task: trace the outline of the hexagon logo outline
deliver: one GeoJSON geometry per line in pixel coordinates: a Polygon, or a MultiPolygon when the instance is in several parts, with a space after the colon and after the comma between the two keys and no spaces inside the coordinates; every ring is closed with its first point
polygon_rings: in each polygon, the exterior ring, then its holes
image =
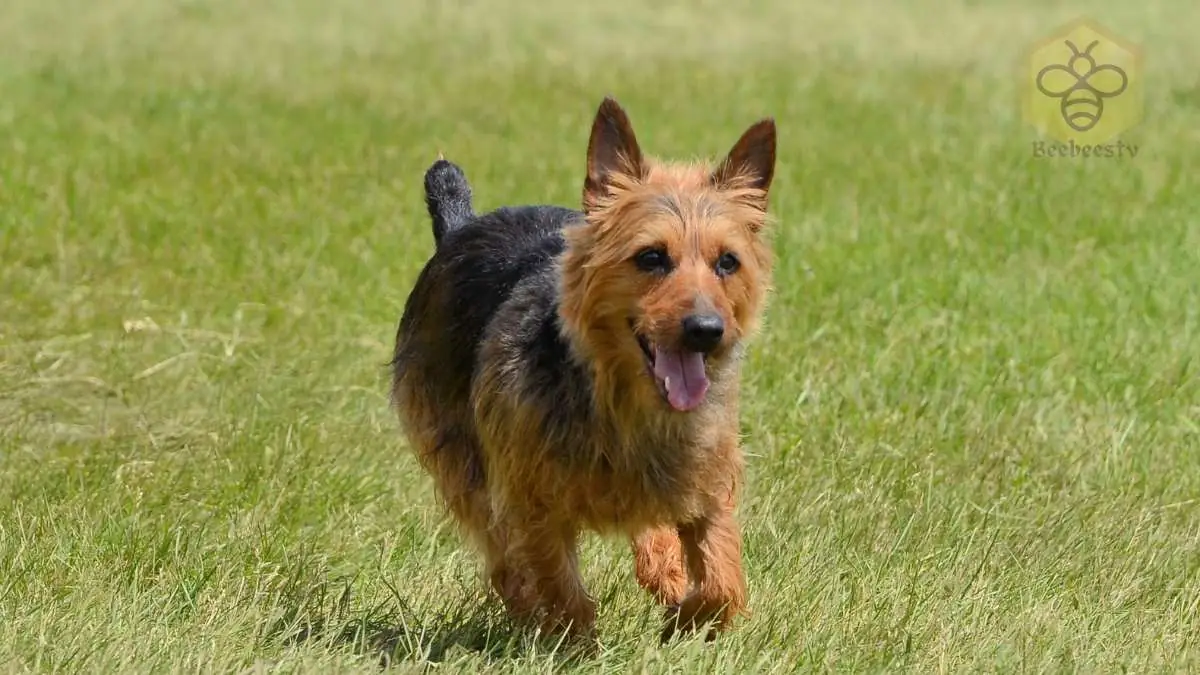
{"type": "Polygon", "coordinates": [[[1065,24],[1025,48],[1021,54],[1018,75],[1022,120],[1042,135],[1064,143],[1091,145],[1107,143],[1141,123],[1144,113],[1144,53],[1140,46],[1123,38],[1090,17],[1080,17],[1065,24]]]}

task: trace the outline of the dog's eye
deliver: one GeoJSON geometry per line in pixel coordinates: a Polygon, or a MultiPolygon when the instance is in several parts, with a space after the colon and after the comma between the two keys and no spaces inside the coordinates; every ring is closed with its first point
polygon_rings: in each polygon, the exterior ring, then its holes
{"type": "Polygon", "coordinates": [[[727,252],[718,257],[716,267],[716,271],[719,276],[726,276],[732,274],[737,271],[740,266],[740,262],[734,254],[727,252]]]}
{"type": "Polygon", "coordinates": [[[671,262],[666,252],[659,248],[648,248],[638,252],[634,258],[635,265],[642,271],[649,272],[661,272],[669,270],[671,262]]]}

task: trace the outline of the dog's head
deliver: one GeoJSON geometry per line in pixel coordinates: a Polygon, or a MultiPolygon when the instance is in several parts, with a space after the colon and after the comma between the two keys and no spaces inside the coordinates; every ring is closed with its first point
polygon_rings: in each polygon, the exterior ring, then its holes
{"type": "Polygon", "coordinates": [[[756,330],[770,285],[771,255],[766,240],[768,190],[774,173],[776,135],[773,119],[760,120],[746,131],[720,163],[714,166],[656,162],[643,156],[626,113],[610,97],[601,104],[591,131],[583,195],[584,225],[567,229],[567,251],[563,259],[562,317],[569,330],[608,387],[623,390],[604,392],[608,396],[659,399],[653,403],[669,411],[688,412],[705,404],[711,384],[722,379],[737,354],[739,344],[756,330]]]}

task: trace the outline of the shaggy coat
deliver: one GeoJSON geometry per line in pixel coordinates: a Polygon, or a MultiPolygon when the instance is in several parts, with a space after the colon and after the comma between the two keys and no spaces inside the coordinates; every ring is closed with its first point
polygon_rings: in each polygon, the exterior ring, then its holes
{"type": "Polygon", "coordinates": [[[717,167],[656,162],[643,156],[626,114],[615,101],[606,98],[597,113],[589,142],[582,211],[550,206],[505,207],[483,215],[474,214],[470,187],[460,167],[440,158],[426,173],[425,186],[436,249],[415,283],[400,321],[394,357],[393,400],[416,456],[435,481],[440,496],[483,554],[488,581],[514,616],[583,636],[592,633],[596,611],[579,575],[577,540],[584,531],[622,534],[632,541],[638,582],[669,608],[663,637],[712,621],[722,630],[747,606],[739,529],[734,515],[742,474],[738,429],[738,378],[743,346],[758,324],[770,283],[771,257],[763,233],[775,155],[775,125],[769,118],[751,126],[717,167]]]}

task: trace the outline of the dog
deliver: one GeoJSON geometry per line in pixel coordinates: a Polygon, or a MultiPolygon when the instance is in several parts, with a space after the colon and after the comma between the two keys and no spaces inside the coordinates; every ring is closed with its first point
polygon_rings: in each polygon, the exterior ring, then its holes
{"type": "Polygon", "coordinates": [[[485,578],[513,618],[552,634],[595,638],[596,606],[581,580],[577,544],[586,531],[627,536],[633,549],[636,581],[666,607],[661,639],[706,628],[710,640],[748,611],[740,529],[734,512],[743,481],[738,409],[740,366],[748,339],[757,332],[771,287],[768,194],[775,168],[776,132],[774,118],[764,118],[748,128],[720,163],[713,165],[660,161],[643,155],[626,112],[609,96],[599,106],[589,136],[581,210],[545,205],[511,206],[476,215],[470,185],[462,169],[440,156],[425,174],[424,187],[436,247],[408,296],[396,334],[391,398],[412,449],[446,507],[482,554],[485,578]]]}

